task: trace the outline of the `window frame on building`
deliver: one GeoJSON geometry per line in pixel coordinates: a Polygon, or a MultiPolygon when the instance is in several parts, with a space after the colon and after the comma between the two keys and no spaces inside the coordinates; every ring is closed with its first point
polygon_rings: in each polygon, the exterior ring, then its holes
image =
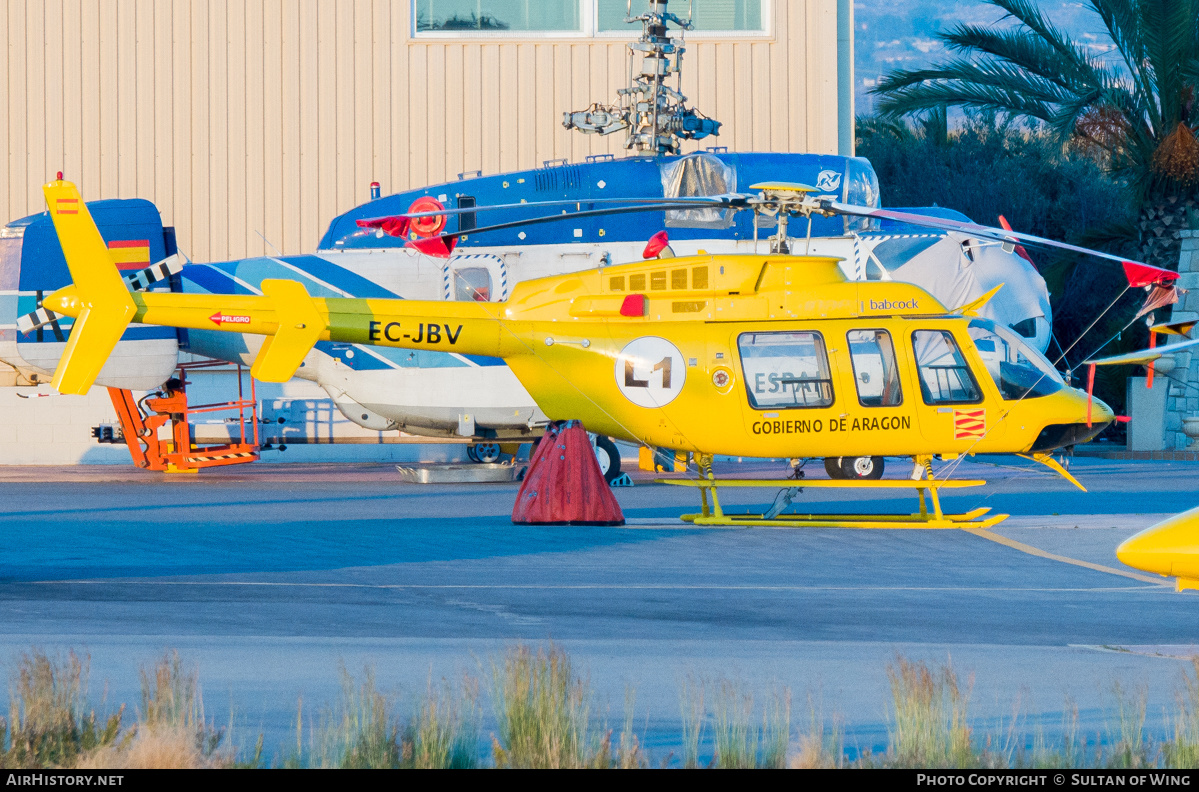
{"type": "MultiPolygon", "coordinates": [[[[550,30],[417,30],[417,13],[420,0],[408,0],[409,5],[410,25],[409,33],[412,40],[481,39],[485,40],[508,39],[626,39],[639,35],[640,31],[635,25],[607,30],[600,30],[599,13],[599,0],[578,0],[580,25],[578,29],[550,30]]],[[[775,0],[761,0],[761,29],[731,30],[690,30],[685,32],[686,39],[767,39],[773,37],[772,23],[775,0]]],[[[675,0],[669,7],[672,12],[685,19],[688,3],[684,0],[675,0]]],[[[671,35],[678,35],[681,31],[671,25],[671,35]]]]}

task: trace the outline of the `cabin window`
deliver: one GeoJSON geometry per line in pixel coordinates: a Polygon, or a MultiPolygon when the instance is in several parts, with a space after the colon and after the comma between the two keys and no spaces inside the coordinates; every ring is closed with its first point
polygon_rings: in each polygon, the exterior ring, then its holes
{"type": "MultiPolygon", "coordinates": [[[[464,212],[458,215],[458,231],[463,232],[474,230],[477,226],[477,213],[473,212],[464,212]]],[[[459,209],[466,209],[476,207],[476,200],[475,196],[460,195],[457,198],[457,205],[459,209]]]]}
{"type": "Polygon", "coordinates": [[[491,279],[490,272],[485,268],[472,267],[453,270],[453,275],[456,301],[479,301],[486,302],[491,300],[491,279]]]}
{"type": "Polygon", "coordinates": [[[775,409],[827,407],[833,404],[834,398],[827,353],[822,336],[814,332],[774,332],[770,333],[744,333],[737,339],[750,405],[756,409],[775,409]]]}
{"type": "Polygon", "coordinates": [[[916,330],[912,337],[923,399],[926,404],[971,403],[981,401],[981,393],[959,348],[951,333],[943,330],[916,330]]]}
{"type": "Polygon", "coordinates": [[[970,323],[968,332],[993,381],[1005,400],[1015,400],[1045,396],[1062,389],[1066,385],[1060,374],[1044,356],[1024,342],[1010,329],[987,319],[974,319],[970,323]]]}
{"type": "MultiPolygon", "coordinates": [[[[555,36],[636,35],[642,30],[639,23],[627,24],[625,20],[628,12],[635,16],[645,13],[650,6],[646,0],[611,0],[411,0],[411,27],[418,37],[555,36]]],[[[744,36],[763,36],[769,34],[770,0],[703,0],[689,9],[687,4],[669,10],[681,16],[691,13],[692,25],[688,34],[709,37],[744,36]]]]}
{"type": "Polygon", "coordinates": [[[890,334],[884,330],[854,330],[847,333],[847,338],[859,402],[866,407],[890,407],[902,404],[902,394],[895,351],[890,334]]]}

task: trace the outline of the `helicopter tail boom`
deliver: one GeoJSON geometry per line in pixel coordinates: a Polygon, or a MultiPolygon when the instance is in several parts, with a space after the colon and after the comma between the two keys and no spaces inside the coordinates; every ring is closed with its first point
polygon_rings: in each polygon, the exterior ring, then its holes
{"type": "Polygon", "coordinates": [[[63,393],[86,394],[129,323],[263,335],[268,336],[251,367],[252,376],[267,382],[282,382],[291,378],[318,341],[327,340],[502,357],[508,350],[499,326],[504,305],[469,302],[431,302],[389,299],[313,298],[299,281],[263,280],[261,295],[182,294],[163,292],[129,292],[74,184],[60,179],[45,186],[46,199],[74,282],[43,299],[43,306],[61,315],[77,317],[53,383],[63,393]]]}

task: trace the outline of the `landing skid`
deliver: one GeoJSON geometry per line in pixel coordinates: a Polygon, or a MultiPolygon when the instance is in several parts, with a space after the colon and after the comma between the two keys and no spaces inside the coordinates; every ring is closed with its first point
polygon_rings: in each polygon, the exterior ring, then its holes
{"type": "Polygon", "coordinates": [[[659,479],[658,483],[699,488],[702,508],[701,513],[680,515],[683,521],[704,526],[802,528],[907,529],[976,529],[989,528],[1008,518],[1007,514],[989,515],[990,507],[981,507],[961,514],[945,514],[941,508],[939,490],[983,486],[984,480],[882,480],[860,481],[817,480],[812,481],[753,479],[731,479],[718,482],[710,473],[707,478],[695,480],[659,479]],[[915,490],[919,499],[919,512],[910,514],[780,514],[798,489],[817,488],[889,489],[915,490]],[[781,490],[773,508],[764,513],[728,514],[721,508],[717,492],[718,487],[767,487],[781,490]]]}

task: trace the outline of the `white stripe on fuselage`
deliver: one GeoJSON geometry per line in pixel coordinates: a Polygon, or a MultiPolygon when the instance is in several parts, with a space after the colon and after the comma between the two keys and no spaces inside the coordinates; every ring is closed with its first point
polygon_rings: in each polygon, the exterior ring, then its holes
{"type": "Polygon", "coordinates": [[[355,296],[344,290],[334,286],[316,277],[310,273],[298,267],[278,258],[271,258],[270,260],[275,262],[328,289],[346,297],[351,298],[355,296]]]}

